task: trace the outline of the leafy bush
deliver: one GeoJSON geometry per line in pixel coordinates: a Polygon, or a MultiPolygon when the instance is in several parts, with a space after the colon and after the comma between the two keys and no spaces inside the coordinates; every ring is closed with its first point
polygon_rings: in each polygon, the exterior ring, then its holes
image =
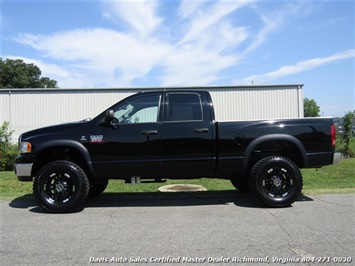
{"type": "Polygon", "coordinates": [[[9,122],[5,122],[1,125],[0,130],[0,171],[12,171],[13,167],[14,161],[18,153],[17,149],[17,145],[15,145],[11,144],[11,139],[13,131],[9,131],[9,122]]]}
{"type": "Polygon", "coordinates": [[[336,145],[336,152],[340,152],[345,156],[343,157],[351,158],[355,158],[355,137],[352,138],[349,143],[349,146],[347,147],[345,142],[342,136],[337,136],[336,145]]]}

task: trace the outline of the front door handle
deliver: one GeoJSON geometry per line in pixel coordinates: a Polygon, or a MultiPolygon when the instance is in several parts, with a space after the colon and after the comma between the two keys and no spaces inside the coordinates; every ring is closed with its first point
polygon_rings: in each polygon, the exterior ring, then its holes
{"type": "Polygon", "coordinates": [[[148,135],[153,135],[158,133],[158,131],[156,130],[146,130],[141,132],[143,133],[141,134],[148,135]]]}
{"type": "Polygon", "coordinates": [[[204,133],[208,132],[208,128],[197,128],[193,130],[195,131],[193,132],[200,133],[204,133]]]}

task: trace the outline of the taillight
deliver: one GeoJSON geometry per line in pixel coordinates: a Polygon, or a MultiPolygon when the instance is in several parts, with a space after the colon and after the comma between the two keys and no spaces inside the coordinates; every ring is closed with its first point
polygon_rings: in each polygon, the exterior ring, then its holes
{"type": "Polygon", "coordinates": [[[334,123],[333,126],[332,124],[330,128],[331,136],[331,146],[335,146],[336,142],[336,131],[334,123]]]}

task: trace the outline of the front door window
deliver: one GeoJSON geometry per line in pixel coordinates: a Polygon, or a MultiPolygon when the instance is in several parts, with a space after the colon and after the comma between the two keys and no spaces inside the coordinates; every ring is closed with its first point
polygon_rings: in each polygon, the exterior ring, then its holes
{"type": "Polygon", "coordinates": [[[117,107],[114,111],[115,123],[153,123],[158,121],[160,94],[156,94],[154,95],[145,95],[140,97],[136,97],[128,101],[117,107]]]}

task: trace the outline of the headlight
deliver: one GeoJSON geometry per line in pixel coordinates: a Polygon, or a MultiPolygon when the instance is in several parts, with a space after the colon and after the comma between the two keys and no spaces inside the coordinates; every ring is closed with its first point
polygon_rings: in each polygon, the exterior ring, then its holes
{"type": "Polygon", "coordinates": [[[26,153],[31,153],[32,151],[32,146],[30,142],[26,142],[24,141],[20,143],[20,147],[19,149],[21,154],[26,153]]]}

